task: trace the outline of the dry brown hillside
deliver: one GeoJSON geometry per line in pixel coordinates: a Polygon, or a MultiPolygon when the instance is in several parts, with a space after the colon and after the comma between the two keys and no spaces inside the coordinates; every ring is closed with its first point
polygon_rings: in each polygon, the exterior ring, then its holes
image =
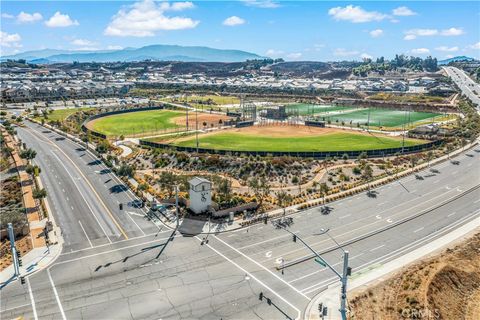
{"type": "Polygon", "coordinates": [[[450,320],[480,320],[480,232],[472,237],[453,248],[446,249],[439,254],[408,267],[387,280],[363,292],[354,292],[350,301],[352,312],[351,320],[373,320],[422,319],[435,320],[439,319],[450,320]]]}

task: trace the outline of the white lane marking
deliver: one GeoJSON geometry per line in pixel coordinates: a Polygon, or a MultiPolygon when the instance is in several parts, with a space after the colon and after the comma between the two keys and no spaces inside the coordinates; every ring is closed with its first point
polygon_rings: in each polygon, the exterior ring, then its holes
{"type": "Polygon", "coordinates": [[[477,200],[473,202],[475,204],[480,202],[480,199],[477,200]]]}
{"type": "Polygon", "coordinates": [[[230,238],[231,237],[235,236],[237,234],[229,234],[231,235],[226,236],[230,238]]]}
{"type": "Polygon", "coordinates": [[[128,212],[130,213],[127,213],[127,215],[135,225],[140,231],[143,234],[141,235],[145,235],[145,233],[136,222],[132,217],[130,214],[132,212],[128,212]]]}
{"type": "MultiPolygon", "coordinates": [[[[52,267],[54,266],[63,264],[77,261],[93,257],[101,255],[115,252],[140,246],[143,246],[147,244],[153,243],[170,239],[170,237],[165,238],[157,239],[150,241],[145,242],[138,244],[132,245],[119,248],[116,249],[108,250],[101,252],[80,257],[62,261],[56,262],[52,265],[52,267]]],[[[68,252],[68,254],[85,250],[87,249],[81,249],[83,250],[71,251],[73,252],[68,252]]],[[[176,238],[183,237],[180,235],[175,235],[177,236],[173,236],[176,238]]],[[[99,248],[101,246],[96,246],[95,249],[99,248]]],[[[171,233],[171,230],[167,230],[166,232],[170,231],[171,233]]],[[[128,239],[132,239],[134,238],[130,238],[128,239]]],[[[115,242],[115,244],[117,243],[119,242],[115,242]]]]}
{"type": "MultiPolygon", "coordinates": [[[[286,237],[291,237],[291,235],[289,234],[283,234],[283,235],[276,237],[272,238],[259,242],[254,243],[237,248],[240,250],[244,250],[243,249],[258,245],[275,240],[286,237]]],[[[294,232],[295,233],[299,232],[298,231],[298,230],[294,232]]],[[[239,230],[241,230],[240,228],[239,230]]]]}
{"type": "MultiPolygon", "coordinates": [[[[31,306],[31,304],[26,304],[17,306],[9,308],[7,308],[0,311],[4,312],[10,311],[12,310],[22,308],[29,306],[31,306]]],[[[28,277],[27,280],[28,282],[28,277]]]]}
{"type": "Polygon", "coordinates": [[[69,201],[69,197],[66,197],[66,200],[69,201]]]}
{"type": "Polygon", "coordinates": [[[65,192],[65,189],[62,188],[62,192],[66,193],[65,192]]]}
{"type": "Polygon", "coordinates": [[[392,219],[388,219],[386,220],[388,223],[392,223],[392,219]]]}
{"type": "Polygon", "coordinates": [[[72,212],[74,210],[73,206],[71,206],[72,212]]]}
{"type": "Polygon", "coordinates": [[[453,212],[447,215],[447,217],[448,217],[452,216],[456,214],[456,212],[453,212]]]}
{"type": "Polygon", "coordinates": [[[80,226],[84,233],[89,243],[91,248],[93,248],[92,242],[90,240],[80,220],[78,220],[78,222],[80,225],[80,226]]]}
{"type": "MultiPolygon", "coordinates": [[[[261,285],[271,292],[287,304],[296,311],[297,311],[297,317],[294,319],[300,319],[301,315],[301,311],[297,308],[291,303],[279,294],[257,278],[252,274],[233,261],[211,246],[211,245],[207,244],[207,248],[208,247],[226,260],[235,266],[250,277],[256,281],[261,285]]],[[[202,241],[197,235],[195,238],[200,241],[202,241]]],[[[310,301],[311,299],[307,297],[310,301]]]]}
{"type": "Polygon", "coordinates": [[[383,244],[370,250],[370,252],[376,251],[377,250],[385,246],[385,244],[383,244]]]}
{"type": "Polygon", "coordinates": [[[274,273],[263,265],[251,258],[232,246],[222,240],[216,236],[213,237],[222,243],[226,246],[235,251],[247,259],[266,271],[279,280],[285,284],[299,294],[309,301],[311,301],[311,299],[296,288],[287,282],[279,276],[278,275],[274,273]]]}
{"type": "Polygon", "coordinates": [[[413,233],[416,233],[424,229],[424,227],[420,227],[422,228],[419,228],[413,231],[413,233]]]}
{"type": "Polygon", "coordinates": [[[350,214],[346,214],[348,215],[345,215],[341,217],[339,217],[339,219],[343,219],[348,217],[352,215],[350,214]]]}
{"type": "Polygon", "coordinates": [[[128,214],[132,215],[141,216],[139,217],[144,217],[144,215],[139,213],[127,211],[128,214]]]}
{"type": "MultiPolygon", "coordinates": [[[[301,280],[315,274],[329,270],[327,267],[323,267],[322,269],[318,270],[317,270],[306,275],[300,277],[289,282],[291,283],[296,281],[301,280]]],[[[314,287],[316,287],[320,284],[324,282],[323,280],[321,283],[317,283],[313,285],[302,289],[301,291],[305,293],[308,293],[315,290],[317,289],[315,288],[312,290],[308,290],[314,287]]],[[[355,259],[364,254],[363,252],[359,254],[349,258],[349,261],[351,261],[355,259]]],[[[343,261],[340,261],[332,265],[332,267],[334,267],[343,264],[343,261]]]]}
{"type": "Polygon", "coordinates": [[[381,219],[382,217],[380,215],[376,215],[376,219],[381,219]]]}
{"type": "Polygon", "coordinates": [[[385,204],[387,202],[382,202],[378,204],[377,205],[377,206],[381,206],[385,204]]]}
{"type": "Polygon", "coordinates": [[[52,152],[53,155],[57,158],[60,163],[64,168],[69,176],[71,177],[74,184],[79,192],[80,196],[81,195],[90,211],[94,217],[98,224],[110,243],[112,243],[105,230],[101,224],[98,218],[94,213],[93,210],[81,191],[80,190],[80,189],[68,170],[60,159],[56,154],[52,152]]]}
{"type": "Polygon", "coordinates": [[[61,315],[63,320],[67,320],[57,291],[53,280],[50,271],[51,266],[50,268],[47,269],[47,273],[53,290],[58,306],[60,310],[61,315]]]}
{"type": "Polygon", "coordinates": [[[36,306],[32,290],[29,279],[27,276],[26,281],[28,288],[29,294],[29,298],[30,297],[33,314],[35,320],[38,320],[37,312],[36,310],[36,306]]]}
{"type": "Polygon", "coordinates": [[[270,258],[272,255],[272,251],[269,251],[265,253],[265,257],[270,258]]]}

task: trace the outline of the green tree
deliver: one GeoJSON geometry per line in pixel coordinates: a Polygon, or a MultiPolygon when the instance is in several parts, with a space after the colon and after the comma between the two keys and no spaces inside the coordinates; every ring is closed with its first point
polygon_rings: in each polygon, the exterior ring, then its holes
{"type": "Polygon", "coordinates": [[[30,148],[23,150],[19,154],[21,158],[25,159],[29,162],[35,158],[37,153],[36,152],[36,151],[30,148]]]}
{"type": "Polygon", "coordinates": [[[124,177],[128,177],[130,178],[134,176],[134,171],[135,173],[134,167],[130,165],[128,165],[124,163],[118,168],[117,173],[119,176],[124,177]]]}
{"type": "Polygon", "coordinates": [[[285,207],[289,204],[292,199],[290,195],[286,192],[282,190],[276,193],[275,194],[277,203],[282,209],[283,207],[283,216],[285,216],[286,212],[285,207]]]}
{"type": "Polygon", "coordinates": [[[323,203],[325,206],[325,198],[329,191],[329,188],[327,184],[325,183],[321,183],[320,186],[319,191],[323,199],[323,203]]]}
{"type": "Polygon", "coordinates": [[[165,171],[163,171],[160,175],[158,180],[157,182],[162,190],[166,190],[168,194],[168,198],[171,198],[173,195],[175,190],[175,186],[177,182],[177,176],[171,172],[165,171]]]}

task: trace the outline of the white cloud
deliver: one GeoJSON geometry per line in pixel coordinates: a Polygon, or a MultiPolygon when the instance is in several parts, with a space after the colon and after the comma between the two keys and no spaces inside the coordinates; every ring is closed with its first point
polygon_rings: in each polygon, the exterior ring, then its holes
{"type": "Polygon", "coordinates": [[[68,14],[62,14],[61,12],[57,11],[50,19],[45,22],[45,25],[49,27],[61,27],[78,26],[79,24],[77,20],[72,20],[68,14]]]}
{"type": "Polygon", "coordinates": [[[359,56],[363,59],[373,59],[373,56],[370,55],[366,53],[363,53],[359,56]]]}
{"type": "Polygon", "coordinates": [[[2,13],[1,16],[1,18],[7,19],[11,19],[15,18],[14,15],[13,15],[6,13],[2,13]]]}
{"type": "Polygon", "coordinates": [[[301,58],[302,57],[302,53],[290,53],[285,56],[289,59],[293,60],[297,60],[301,58]]]}
{"type": "Polygon", "coordinates": [[[75,39],[70,43],[76,46],[92,46],[96,45],[96,43],[92,41],[85,39],[75,39]]]}
{"type": "Polygon", "coordinates": [[[442,30],[434,29],[416,29],[406,30],[404,40],[413,40],[417,38],[417,37],[434,36],[458,36],[464,34],[464,30],[460,28],[456,28],[452,27],[452,28],[442,30]]]}
{"type": "Polygon", "coordinates": [[[350,50],[350,51],[343,48],[338,48],[334,50],[333,55],[335,56],[344,57],[351,56],[355,56],[359,54],[360,52],[354,50],[350,50]]]}
{"type": "Polygon", "coordinates": [[[329,15],[333,16],[334,19],[337,20],[349,21],[353,23],[361,23],[375,21],[381,21],[389,16],[376,11],[367,11],[358,6],[349,5],[345,7],[339,7],[331,8],[328,12],[329,15]]]}
{"type": "Polygon", "coordinates": [[[418,14],[407,7],[406,6],[402,6],[397,8],[396,8],[392,10],[393,15],[398,16],[411,16],[416,15],[418,14]]]}
{"type": "Polygon", "coordinates": [[[6,32],[0,31],[0,46],[3,47],[9,47],[7,48],[13,47],[18,48],[22,46],[20,43],[21,39],[21,37],[18,33],[12,34],[10,34],[6,32]]]}
{"type": "Polygon", "coordinates": [[[464,33],[463,29],[459,28],[454,28],[454,27],[440,31],[440,35],[445,36],[456,36],[463,35],[464,33]]]}
{"type": "Polygon", "coordinates": [[[241,1],[245,3],[245,5],[254,7],[263,8],[276,8],[280,7],[280,5],[277,1],[269,0],[243,0],[241,1]]]}
{"type": "Polygon", "coordinates": [[[411,52],[413,54],[423,55],[431,53],[430,52],[430,50],[426,48],[418,48],[416,49],[412,49],[411,52]]]}
{"type": "Polygon", "coordinates": [[[470,49],[480,50],[480,42],[478,42],[476,43],[468,46],[469,50],[470,49]]]}
{"type": "Polygon", "coordinates": [[[164,14],[169,11],[179,11],[194,8],[192,2],[178,2],[171,4],[164,2],[157,4],[152,0],[144,0],[122,8],[112,17],[111,21],[104,31],[104,35],[115,36],[128,36],[141,37],[154,36],[156,31],[165,30],[178,30],[195,28],[200,22],[190,18],[177,16],[169,17],[164,14]]]}
{"type": "Polygon", "coordinates": [[[265,54],[266,56],[271,57],[278,57],[284,55],[284,51],[280,50],[270,49],[268,49],[265,54]]]}
{"type": "Polygon", "coordinates": [[[17,22],[22,23],[29,23],[41,20],[43,19],[43,17],[40,13],[36,12],[31,14],[30,13],[26,13],[22,11],[17,16],[17,22]]]}
{"type": "Polygon", "coordinates": [[[108,47],[107,45],[107,50],[119,50],[123,49],[123,47],[118,45],[109,45],[108,47]]]}
{"type": "Polygon", "coordinates": [[[382,36],[384,33],[385,32],[381,29],[376,29],[369,32],[369,33],[371,37],[376,38],[382,36]]]}
{"type": "Polygon", "coordinates": [[[223,21],[223,25],[228,26],[235,26],[245,24],[246,21],[243,19],[237,16],[232,16],[227,18],[223,21]]]}
{"type": "Polygon", "coordinates": [[[455,52],[459,50],[459,47],[455,46],[453,47],[441,46],[436,48],[435,49],[435,50],[443,52],[455,52]]]}

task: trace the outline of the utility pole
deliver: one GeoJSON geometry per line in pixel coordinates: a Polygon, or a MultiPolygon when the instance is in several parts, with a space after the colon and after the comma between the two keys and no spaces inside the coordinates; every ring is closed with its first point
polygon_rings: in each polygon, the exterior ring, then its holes
{"type": "MultiPolygon", "coordinates": [[[[347,320],[347,311],[346,307],[347,301],[347,284],[348,278],[351,274],[351,269],[348,265],[349,252],[344,250],[338,244],[334,239],[334,241],[340,248],[343,252],[343,270],[342,275],[338,272],[323,258],[301,238],[296,234],[287,229],[283,224],[277,223],[277,226],[290,233],[293,237],[293,241],[299,240],[301,242],[316,256],[315,262],[316,262],[325,267],[327,267],[334,273],[338,276],[341,283],[341,293],[340,295],[341,305],[339,310],[342,316],[342,320],[347,320]]],[[[317,235],[320,235],[328,232],[328,229],[323,232],[317,235]]]]}
{"type": "Polygon", "coordinates": [[[178,229],[179,225],[179,220],[180,216],[179,212],[178,189],[178,185],[175,185],[175,197],[176,213],[177,218],[176,221],[176,230],[178,229]]]}
{"type": "Polygon", "coordinates": [[[19,267],[18,258],[15,246],[15,239],[14,232],[13,228],[12,223],[8,223],[8,231],[10,242],[12,257],[12,259],[14,267],[14,275],[18,277],[19,275],[20,277],[19,267]]]}

